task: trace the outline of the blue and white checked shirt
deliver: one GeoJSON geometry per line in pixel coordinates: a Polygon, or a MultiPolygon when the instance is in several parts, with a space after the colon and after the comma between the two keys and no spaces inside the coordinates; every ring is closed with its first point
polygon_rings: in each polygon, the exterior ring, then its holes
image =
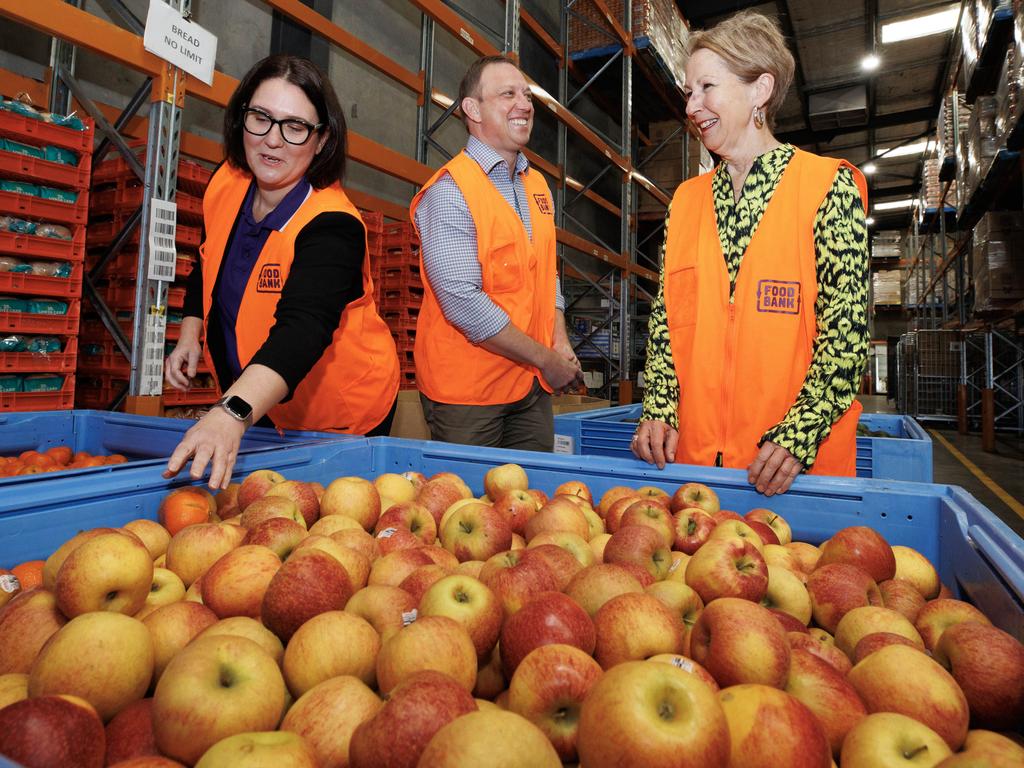
{"type": "MultiPolygon", "coordinates": [[[[510,321],[506,312],[494,303],[482,288],[482,271],[478,257],[475,225],[462,192],[450,175],[445,174],[424,194],[416,211],[416,224],[419,231],[424,270],[446,319],[463,333],[471,343],[477,344],[499,333],[510,321]]],[[[520,152],[517,157],[514,179],[510,179],[508,165],[498,152],[473,136],[467,140],[466,153],[478,163],[503,197],[518,214],[531,241],[532,235],[530,213],[522,177],[529,167],[528,159],[520,152]]],[[[556,280],[555,305],[557,310],[564,311],[564,299],[556,280]]]]}

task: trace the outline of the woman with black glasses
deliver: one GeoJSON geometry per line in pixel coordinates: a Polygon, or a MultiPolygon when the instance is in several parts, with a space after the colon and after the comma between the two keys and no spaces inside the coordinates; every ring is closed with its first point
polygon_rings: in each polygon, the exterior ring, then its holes
{"type": "Polygon", "coordinates": [[[346,123],[333,88],[311,61],[281,54],[262,60],[244,76],[226,108],[224,127],[226,159],[213,176],[203,200],[205,235],[199,262],[189,277],[180,339],[166,362],[165,375],[170,386],[187,390],[202,356],[214,371],[224,396],[185,436],[172,455],[164,476],[173,477],[192,458],[191,477],[200,478],[210,464],[210,487],[227,487],[243,431],[254,422],[279,428],[387,435],[397,399],[399,368],[394,342],[374,303],[365,225],[340,185],[346,160],[346,123]]]}

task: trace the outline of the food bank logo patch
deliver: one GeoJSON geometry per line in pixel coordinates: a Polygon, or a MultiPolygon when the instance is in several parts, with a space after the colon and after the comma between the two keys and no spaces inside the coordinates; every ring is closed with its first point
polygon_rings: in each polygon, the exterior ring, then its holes
{"type": "Polygon", "coordinates": [[[261,269],[259,273],[256,288],[257,292],[268,293],[281,293],[283,283],[279,264],[266,264],[261,269]]]}
{"type": "Polygon", "coordinates": [[[552,209],[550,201],[547,195],[543,193],[537,193],[533,195],[539,211],[545,215],[552,215],[552,209]]]}
{"type": "Polygon", "coordinates": [[[800,283],[792,281],[760,280],[758,284],[757,295],[757,311],[762,312],[792,314],[798,314],[800,310],[800,283]]]}

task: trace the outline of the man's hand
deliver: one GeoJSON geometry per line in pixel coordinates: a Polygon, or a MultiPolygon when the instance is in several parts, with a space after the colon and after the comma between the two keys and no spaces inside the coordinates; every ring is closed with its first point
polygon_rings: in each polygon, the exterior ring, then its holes
{"type": "Polygon", "coordinates": [[[539,369],[546,382],[556,391],[563,391],[578,381],[582,381],[582,373],[579,362],[571,351],[568,359],[556,350],[552,349],[546,357],[545,364],[539,369]]]}
{"type": "Polygon", "coordinates": [[[655,420],[641,421],[631,441],[631,450],[637,457],[646,462],[656,464],[659,469],[663,469],[667,463],[675,462],[675,454],[678,441],[678,431],[664,422],[655,420]]]}
{"type": "Polygon", "coordinates": [[[803,465],[786,449],[774,443],[766,441],[761,447],[756,458],[748,468],[748,482],[756,486],[757,491],[767,496],[784,493],[790,488],[794,480],[804,469],[803,465]]]}

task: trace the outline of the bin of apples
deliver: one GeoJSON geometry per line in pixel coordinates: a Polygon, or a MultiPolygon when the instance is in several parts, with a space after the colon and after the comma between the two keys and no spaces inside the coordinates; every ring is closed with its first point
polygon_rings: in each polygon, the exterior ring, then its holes
{"type": "Polygon", "coordinates": [[[28,766],[299,766],[406,767],[681,766],[757,768],[1024,765],[1019,729],[1024,721],[1024,645],[944,588],[931,562],[912,548],[891,545],[871,527],[843,528],[819,546],[793,540],[789,524],[768,509],[726,512],[710,487],[690,482],[669,495],[658,487],[613,488],[595,501],[581,481],[537,491],[517,464],[489,469],[481,499],[454,473],[339,477],[324,487],[260,469],[216,496],[192,486],[166,496],[158,518],[84,531],[59,546],[40,567],[40,586],[20,591],[17,578],[0,574],[0,754],[28,766]]]}
{"type": "Polygon", "coordinates": [[[0,477],[6,477],[53,472],[69,469],[77,469],[125,463],[128,459],[122,454],[94,455],[86,451],[75,452],[71,447],[64,445],[49,448],[43,451],[27,450],[16,456],[0,456],[0,477]]]}

